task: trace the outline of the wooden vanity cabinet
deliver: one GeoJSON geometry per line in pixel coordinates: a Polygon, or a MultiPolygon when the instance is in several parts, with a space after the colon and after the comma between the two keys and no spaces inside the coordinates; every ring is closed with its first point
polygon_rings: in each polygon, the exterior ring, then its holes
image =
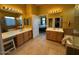
{"type": "Polygon", "coordinates": [[[19,47],[20,46],[27,41],[31,39],[32,39],[33,34],[32,36],[32,29],[31,31],[27,31],[23,33],[19,34],[15,36],[15,43],[16,47],[19,47]]]}
{"type": "Polygon", "coordinates": [[[16,47],[19,47],[20,46],[27,41],[33,38],[32,31],[32,30],[28,31],[27,31],[23,33],[16,35],[14,39],[16,47]]]}
{"type": "Polygon", "coordinates": [[[28,32],[25,32],[24,35],[24,41],[25,43],[28,39],[29,41],[28,32]]]}
{"type": "Polygon", "coordinates": [[[25,32],[24,35],[24,41],[26,41],[32,39],[33,34],[32,36],[32,29],[31,31],[25,32]]]}
{"type": "Polygon", "coordinates": [[[63,38],[63,33],[61,32],[51,31],[47,31],[46,34],[48,40],[51,40],[61,43],[61,42],[63,38]]]}
{"type": "Polygon", "coordinates": [[[21,45],[25,42],[22,40],[24,40],[23,36],[23,32],[22,34],[16,35],[15,39],[15,43],[16,47],[22,46],[21,45]]]}

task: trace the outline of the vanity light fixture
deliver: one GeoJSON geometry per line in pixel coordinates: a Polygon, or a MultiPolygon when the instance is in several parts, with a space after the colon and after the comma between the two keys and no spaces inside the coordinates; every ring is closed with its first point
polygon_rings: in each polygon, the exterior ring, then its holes
{"type": "Polygon", "coordinates": [[[58,12],[61,12],[60,8],[59,10],[58,8],[58,12]]]}
{"type": "Polygon", "coordinates": [[[57,13],[57,10],[54,10],[55,13],[57,13]]]}
{"type": "Polygon", "coordinates": [[[49,13],[52,13],[52,10],[50,10],[49,13]]]}
{"type": "Polygon", "coordinates": [[[14,7],[13,9],[12,7],[12,11],[15,11],[14,7]]]}
{"type": "Polygon", "coordinates": [[[8,7],[5,7],[5,10],[8,10],[8,7]]]}
{"type": "Polygon", "coordinates": [[[53,10],[52,13],[55,13],[53,10]]]}
{"type": "Polygon", "coordinates": [[[1,10],[12,12],[19,13],[23,14],[21,13],[23,12],[19,10],[14,8],[10,8],[5,6],[4,6],[0,7],[1,10]]]}
{"type": "Polygon", "coordinates": [[[9,12],[11,9],[12,8],[8,8],[9,12]]]}
{"type": "Polygon", "coordinates": [[[4,10],[5,9],[4,5],[3,7],[0,7],[1,10],[4,10]]]}
{"type": "Polygon", "coordinates": [[[48,12],[50,13],[53,13],[54,14],[62,12],[62,8],[58,8],[54,9],[52,9],[48,12]]]}

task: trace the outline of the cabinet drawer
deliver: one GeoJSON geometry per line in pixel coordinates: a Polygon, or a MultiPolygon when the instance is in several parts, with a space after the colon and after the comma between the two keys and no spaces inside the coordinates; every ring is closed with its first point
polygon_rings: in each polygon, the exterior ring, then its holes
{"type": "Polygon", "coordinates": [[[62,39],[63,39],[63,35],[65,34],[58,32],[57,35],[57,41],[61,43],[62,39]]]}

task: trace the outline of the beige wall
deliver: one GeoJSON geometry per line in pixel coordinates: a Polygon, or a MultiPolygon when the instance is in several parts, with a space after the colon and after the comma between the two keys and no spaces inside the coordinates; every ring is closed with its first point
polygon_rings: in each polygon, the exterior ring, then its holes
{"type": "Polygon", "coordinates": [[[27,18],[32,16],[32,5],[31,4],[27,4],[26,7],[26,16],[27,18]]]}
{"type": "Polygon", "coordinates": [[[74,7],[64,11],[62,14],[63,22],[63,28],[69,28],[73,29],[74,23],[75,18],[74,20],[75,17],[74,15],[75,9],[75,5],[74,7]],[[70,26],[68,25],[69,23],[70,21],[70,26]]]}
{"type": "Polygon", "coordinates": [[[62,18],[63,25],[61,26],[64,28],[73,28],[73,23],[74,25],[73,21],[74,23],[74,15],[75,5],[73,4],[59,4],[61,5],[57,4],[59,5],[53,4],[55,5],[52,4],[50,5],[38,5],[40,12],[39,10],[39,15],[48,15],[47,18],[53,18],[58,17],[62,18]],[[53,10],[57,8],[59,8],[63,10],[61,13],[56,14],[50,13],[50,10],[53,10]],[[70,21],[70,26],[68,25],[69,23],[70,21]]]}
{"type": "Polygon", "coordinates": [[[23,13],[23,18],[30,18],[31,20],[31,26],[32,24],[32,15],[46,15],[48,19],[49,18],[53,17],[51,18],[60,17],[63,19],[63,28],[73,28],[71,27],[73,27],[74,15],[74,9],[75,5],[73,4],[68,5],[70,4],[66,5],[68,4],[64,5],[66,4],[56,4],[52,5],[54,4],[49,5],[51,4],[47,5],[39,5],[25,4],[27,5],[23,4],[13,4],[15,5],[11,4],[10,5],[8,4],[9,5],[3,4],[1,5],[0,6],[6,6],[11,8],[15,8],[21,10],[23,13]],[[58,14],[54,14],[50,13],[52,14],[49,13],[51,9],[52,10],[57,8],[62,8],[63,10],[63,12],[58,14]],[[71,25],[70,26],[70,27],[69,26],[68,24],[70,20],[71,25]]]}

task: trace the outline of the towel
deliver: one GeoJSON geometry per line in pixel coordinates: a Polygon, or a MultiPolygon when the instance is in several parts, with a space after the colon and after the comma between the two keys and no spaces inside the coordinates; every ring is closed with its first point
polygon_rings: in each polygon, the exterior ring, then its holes
{"type": "Polygon", "coordinates": [[[73,41],[73,36],[69,35],[65,35],[62,41],[62,44],[65,45],[67,44],[72,45],[73,41]]]}

